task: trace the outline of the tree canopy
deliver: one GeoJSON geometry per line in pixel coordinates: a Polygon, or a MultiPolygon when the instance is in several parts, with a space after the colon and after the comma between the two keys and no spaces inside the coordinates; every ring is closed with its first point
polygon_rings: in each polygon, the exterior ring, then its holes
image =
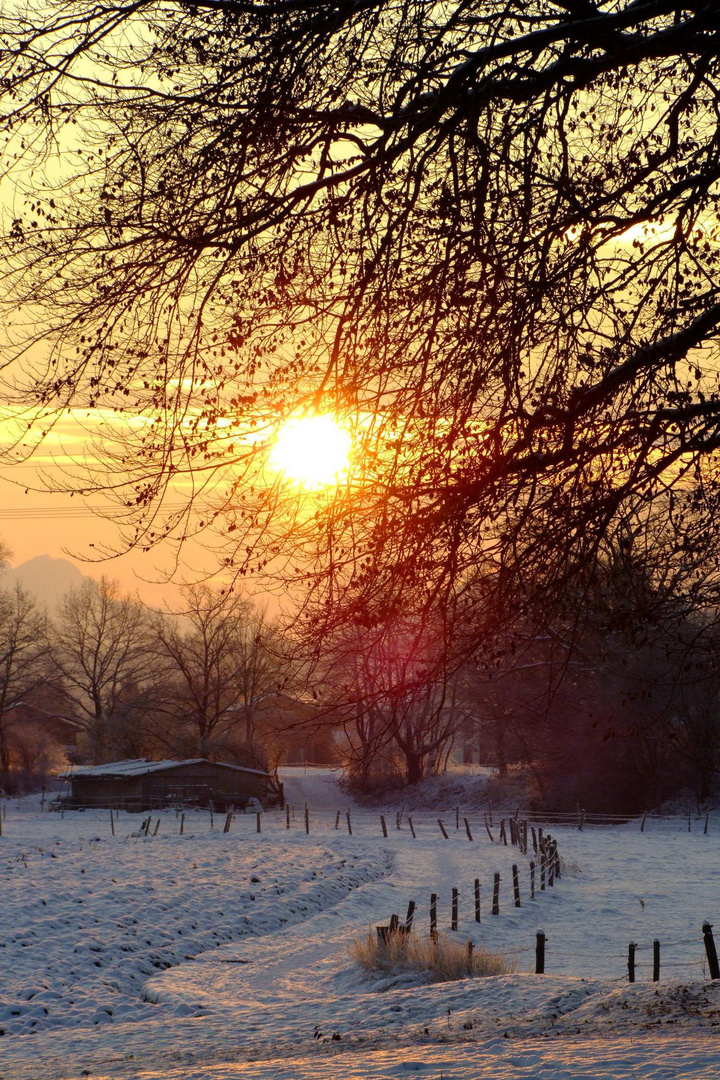
{"type": "Polygon", "coordinates": [[[478,577],[492,582],[496,614],[509,592],[552,589],[596,554],[601,539],[616,518],[640,513],[661,494],[684,543],[713,554],[720,432],[718,376],[720,111],[720,17],[716,3],[660,0],[447,0],[247,0],[111,0],[7,5],[0,16],[3,169],[19,186],[5,229],[4,269],[10,307],[6,373],[16,401],[39,408],[41,431],[59,408],[81,404],[134,418],[106,473],[76,483],[112,490],[126,513],[127,542],[146,544],[212,527],[228,540],[223,556],[235,571],[274,571],[303,585],[318,627],[343,619],[368,627],[391,625],[397,612],[443,610],[467,627],[458,605],[477,609],[478,577]],[[333,412],[354,436],[353,466],[338,488],[296,502],[265,469],[267,446],[277,421],[299,410],[333,412]]]}

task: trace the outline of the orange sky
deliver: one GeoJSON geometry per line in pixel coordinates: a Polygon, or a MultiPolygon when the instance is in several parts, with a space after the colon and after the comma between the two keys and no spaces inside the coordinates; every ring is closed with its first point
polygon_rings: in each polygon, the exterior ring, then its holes
{"type": "Polygon", "coordinates": [[[99,562],[97,552],[92,545],[112,544],[117,542],[116,528],[111,523],[94,514],[87,503],[70,495],[44,493],[30,490],[27,494],[21,484],[36,482],[36,471],[32,466],[22,465],[0,471],[0,536],[11,550],[13,566],[40,555],[67,559],[87,575],[97,578],[104,574],[119,581],[123,589],[132,593],[138,592],[145,601],[155,605],[177,602],[177,585],[161,583],[170,567],[169,553],[160,548],[150,553],[134,551],[110,560],[99,562]]]}
{"type": "MultiPolygon", "coordinates": [[[[175,564],[176,546],[166,542],[147,552],[138,549],[110,558],[102,558],[103,550],[120,549],[122,541],[117,524],[93,510],[113,510],[113,503],[103,503],[100,495],[84,498],[64,492],[46,490],[49,484],[63,487],[92,450],[85,440],[98,431],[92,415],[62,417],[28,460],[0,467],[0,537],[12,553],[10,561],[13,567],[40,555],[67,559],[85,574],[97,579],[104,575],[119,582],[124,591],[135,594],[152,606],[178,608],[183,602],[178,588],[184,583],[205,580],[216,586],[226,584],[225,580],[211,578],[219,565],[217,553],[212,550],[212,537],[204,533],[199,541],[189,540],[182,547],[182,565],[175,564]]],[[[248,590],[261,606],[276,614],[280,608],[277,599],[256,586],[248,590]]],[[[12,439],[13,415],[7,412],[1,423],[6,448],[12,439]]]]}

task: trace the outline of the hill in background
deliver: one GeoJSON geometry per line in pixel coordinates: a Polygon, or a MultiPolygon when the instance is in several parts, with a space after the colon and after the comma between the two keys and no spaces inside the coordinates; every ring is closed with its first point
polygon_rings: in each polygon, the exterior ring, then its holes
{"type": "Polygon", "coordinates": [[[84,574],[69,560],[42,555],[26,561],[14,568],[7,562],[0,564],[0,587],[5,589],[13,588],[17,583],[36,597],[40,603],[51,611],[55,608],[60,600],[69,590],[78,588],[89,575],[84,574]]]}

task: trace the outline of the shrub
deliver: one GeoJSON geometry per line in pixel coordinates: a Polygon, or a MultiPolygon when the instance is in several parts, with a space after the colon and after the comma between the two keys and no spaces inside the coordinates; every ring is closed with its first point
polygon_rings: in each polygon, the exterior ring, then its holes
{"type": "Polygon", "coordinates": [[[371,929],[365,939],[355,941],[350,948],[352,958],[367,971],[389,975],[410,972],[425,975],[428,982],[451,981],[469,977],[480,977],[509,974],[514,970],[514,963],[511,957],[501,953],[495,953],[483,947],[470,950],[467,944],[439,935],[435,938],[397,932],[388,935],[387,941],[380,941],[375,931],[371,929]]]}

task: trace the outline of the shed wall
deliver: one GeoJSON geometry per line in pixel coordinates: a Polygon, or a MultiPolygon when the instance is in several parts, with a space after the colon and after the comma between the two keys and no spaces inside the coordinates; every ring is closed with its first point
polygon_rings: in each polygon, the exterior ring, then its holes
{"type": "Polygon", "coordinates": [[[218,763],[198,762],[139,775],[121,777],[103,776],[78,776],[72,778],[72,793],[69,804],[76,807],[116,807],[140,810],[157,808],[167,804],[194,803],[200,806],[214,804],[219,810],[229,806],[244,806],[251,797],[261,798],[265,793],[268,779],[265,775],[251,772],[242,772],[218,763]]]}

